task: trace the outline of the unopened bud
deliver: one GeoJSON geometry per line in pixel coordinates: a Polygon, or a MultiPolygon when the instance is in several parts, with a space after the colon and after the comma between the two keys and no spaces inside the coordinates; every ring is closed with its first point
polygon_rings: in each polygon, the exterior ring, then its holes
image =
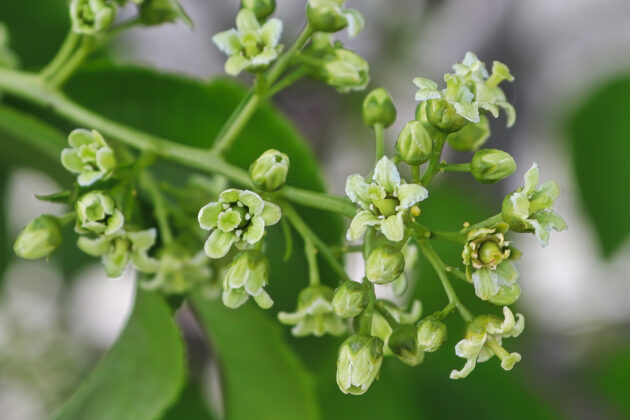
{"type": "Polygon", "coordinates": [[[396,356],[407,365],[412,366],[420,365],[424,358],[424,351],[418,346],[417,335],[417,330],[415,326],[407,324],[403,324],[395,328],[387,341],[387,345],[396,356]]]}
{"type": "Polygon", "coordinates": [[[447,139],[448,144],[455,150],[465,152],[473,152],[479,149],[486,142],[490,135],[489,121],[486,117],[482,115],[479,122],[475,123],[470,123],[460,130],[449,135],[447,139]]]}
{"type": "Polygon", "coordinates": [[[19,235],[14,244],[14,252],[20,257],[26,259],[36,259],[50,256],[61,245],[63,238],[59,221],[57,217],[50,215],[41,215],[30,222],[19,235]]]}
{"type": "Polygon", "coordinates": [[[383,88],[377,88],[368,93],[364,100],[362,108],[363,118],[366,125],[371,127],[377,124],[381,124],[385,127],[389,127],[396,120],[397,112],[393,101],[388,91],[383,88]]]}
{"type": "Polygon", "coordinates": [[[367,306],[369,298],[363,286],[359,283],[352,281],[346,281],[335,290],[332,302],[334,312],[341,318],[344,319],[354,317],[360,314],[367,306]]]}
{"type": "Polygon", "coordinates": [[[474,154],[471,163],[471,171],[474,177],[481,183],[490,184],[498,182],[506,178],[515,172],[516,168],[516,164],[511,155],[503,151],[495,149],[481,149],[474,154]]]}
{"type": "Polygon", "coordinates": [[[369,82],[369,64],[360,56],[352,51],[342,48],[336,48],[324,62],[322,72],[323,78],[326,83],[336,88],[343,93],[355,90],[363,90],[369,82]]]}
{"type": "Polygon", "coordinates": [[[242,7],[253,11],[259,21],[264,20],[274,12],[276,7],[276,0],[242,0],[242,7]]]}
{"type": "Polygon", "coordinates": [[[418,121],[410,121],[405,125],[400,134],[396,146],[396,151],[403,161],[411,165],[420,165],[429,160],[433,151],[433,142],[428,132],[422,123],[418,121]]]}
{"type": "Polygon", "coordinates": [[[347,18],[340,6],[343,4],[343,1],[335,0],[309,0],[306,10],[307,19],[309,24],[314,31],[323,32],[337,32],[345,28],[349,23],[347,18]]]}
{"type": "Polygon", "coordinates": [[[103,32],[113,24],[116,14],[116,4],[102,0],[72,0],[70,4],[70,14],[73,31],[80,34],[88,35],[92,35],[103,32]]]}
{"type": "Polygon", "coordinates": [[[104,191],[91,191],[80,197],[76,204],[77,221],[76,230],[80,233],[85,233],[89,232],[97,234],[111,235],[117,232],[122,228],[124,221],[124,217],[122,213],[116,206],[114,198],[108,193],[104,191]]]}
{"type": "Polygon", "coordinates": [[[273,305],[273,301],[264,288],[268,282],[269,264],[267,259],[261,252],[253,250],[247,250],[238,254],[234,259],[230,265],[224,280],[223,303],[230,308],[237,308],[246,302],[250,295],[262,309],[267,309],[273,305]]]}
{"type": "Polygon", "coordinates": [[[274,149],[269,149],[262,154],[258,159],[252,163],[249,169],[250,176],[253,183],[257,188],[267,192],[272,192],[277,190],[284,186],[289,168],[289,159],[287,155],[274,149]]]}
{"type": "Polygon", "coordinates": [[[452,104],[443,99],[432,99],[427,101],[426,114],[428,122],[434,126],[439,130],[446,133],[453,133],[458,131],[464,127],[468,122],[465,118],[459,115],[452,104]]]}
{"type": "Polygon", "coordinates": [[[405,263],[403,254],[396,248],[390,245],[383,245],[375,248],[370,254],[366,262],[366,276],[369,281],[378,284],[386,284],[396,280],[399,276],[403,274],[405,263]]]}
{"type": "Polygon", "coordinates": [[[360,395],[366,392],[378,376],[383,359],[383,348],[384,344],[382,340],[376,337],[357,334],[349,337],[343,342],[340,348],[337,363],[337,383],[342,392],[347,394],[360,395]]]}
{"type": "Polygon", "coordinates": [[[447,336],[447,328],[445,324],[431,316],[420,321],[417,326],[417,338],[419,347],[426,352],[433,352],[439,349],[446,340],[447,336]]]}
{"type": "Polygon", "coordinates": [[[144,0],[140,6],[140,19],[143,24],[148,25],[159,25],[165,23],[173,23],[179,20],[181,21],[189,27],[193,26],[192,20],[191,20],[177,0],[144,0]]]}

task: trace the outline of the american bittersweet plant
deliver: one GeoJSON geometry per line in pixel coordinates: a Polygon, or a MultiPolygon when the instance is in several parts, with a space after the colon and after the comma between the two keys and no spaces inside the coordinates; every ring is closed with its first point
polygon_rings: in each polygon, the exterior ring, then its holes
{"type": "MultiPolygon", "coordinates": [[[[366,93],[362,108],[363,122],[374,130],[374,170],[346,178],[345,198],[286,185],[292,162],[284,150],[268,149],[250,164],[248,173],[224,158],[261,104],[306,76],[344,92],[363,91],[369,86],[369,64],[334,37],[345,29],[351,37],[358,36],[365,22],[360,12],[346,7],[343,0],[308,0],[304,28],[295,41],[282,39],[283,21],[273,17],[275,0],[244,0],[233,27],[215,35],[211,40],[226,55],[225,72],[232,77],[246,72],[253,75],[251,88],[223,125],[209,150],[186,146],[116,122],[78,104],[63,93],[65,84],[87,57],[129,27],[180,21],[190,25],[190,20],[176,0],[70,0],[68,10],[72,25],[62,46],[49,64],[37,72],[21,71],[7,41],[0,48],[0,92],[8,96],[43,107],[74,125],[58,161],[76,180],[67,190],[40,198],[66,204],[69,211],[63,216],[41,215],[27,225],[14,243],[15,254],[26,259],[49,258],[62,244],[64,225],[72,225],[78,237],[76,246],[86,254],[99,258],[108,277],[118,278],[129,265],[137,272],[137,288],[181,302],[200,289],[208,292],[194,297],[195,305],[223,305],[236,310],[251,299],[263,310],[272,307],[275,299],[266,286],[274,282],[274,268],[266,255],[267,231],[282,228],[290,251],[292,230],[302,237],[309,277],[291,312],[279,312],[278,321],[291,327],[293,336],[346,336],[338,351],[336,382],[342,393],[364,394],[378,378],[384,357],[395,357],[410,366],[431,362],[430,352],[453,351],[465,361],[450,372],[452,380],[471,375],[477,363],[494,358],[504,370],[511,370],[522,356],[503,347],[503,339],[520,335],[524,329],[524,317],[509,308],[521,295],[517,262],[522,256],[510,238],[517,233],[534,234],[542,246],[548,245],[551,230],[566,230],[566,222],[552,209],[560,189],[554,181],[539,182],[539,170],[535,162],[525,175],[524,185],[496,204],[500,211],[484,220],[440,232],[422,224],[422,204],[432,198],[433,179],[446,172],[469,173],[482,184],[495,184],[515,173],[516,161],[505,151],[483,148],[490,134],[488,118],[504,113],[509,128],[517,117],[501,86],[515,81],[507,66],[495,60],[490,68],[470,51],[440,83],[419,76],[410,82],[410,96],[415,83],[416,117],[399,132],[394,155],[385,154],[385,131],[397,118],[396,107],[386,88],[376,88],[366,93]],[[394,296],[402,296],[417,253],[422,253],[437,274],[445,293],[443,309],[423,317],[417,300],[405,305],[376,296],[375,285],[390,285],[394,296]],[[347,245],[327,244],[303,218],[295,205],[347,217],[347,245]],[[195,172],[186,191],[156,177],[152,167],[160,160],[172,161],[195,172]],[[467,282],[471,294],[488,303],[488,313],[473,314],[461,301],[450,282],[467,282]],[[459,316],[467,331],[454,348],[443,349],[447,334],[446,317],[459,316]],[[432,246],[433,241],[449,241],[461,246],[461,262],[446,264],[432,246]],[[366,266],[361,282],[351,280],[343,264],[346,253],[361,253],[366,266]],[[470,161],[454,163],[442,159],[445,146],[471,153],[470,161]],[[133,2],[138,9],[135,17],[123,22],[116,20],[117,9],[133,2]],[[320,266],[323,262],[333,270],[336,289],[321,281],[320,266]],[[210,198],[191,211],[187,194],[210,198]],[[152,209],[153,217],[145,217],[147,207],[152,209]]],[[[44,137],[30,141],[45,153],[51,150],[44,137]]]]}

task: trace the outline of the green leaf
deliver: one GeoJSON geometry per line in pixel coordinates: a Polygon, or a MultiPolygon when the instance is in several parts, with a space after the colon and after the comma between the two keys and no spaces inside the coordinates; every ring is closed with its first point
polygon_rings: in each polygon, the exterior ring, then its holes
{"type": "Polygon", "coordinates": [[[628,380],[630,373],[630,348],[626,347],[622,349],[616,349],[609,354],[600,354],[599,360],[595,360],[595,366],[589,370],[590,377],[586,378],[586,382],[599,396],[604,401],[608,403],[618,411],[621,417],[630,418],[630,401],[628,398],[628,380]]]}
{"type": "Polygon", "coordinates": [[[156,294],[138,291],[134,309],[120,337],[102,361],[86,379],[64,407],[53,417],[57,420],[145,420],[158,418],[170,406],[174,403],[184,383],[185,371],[185,355],[180,333],[173,319],[171,310],[162,297],[156,294]]]}
{"type": "Polygon", "coordinates": [[[235,310],[227,308],[218,301],[210,301],[199,293],[192,297],[192,302],[199,321],[210,340],[220,362],[224,388],[226,417],[231,420],[250,419],[312,419],[317,418],[318,408],[312,379],[295,354],[282,339],[280,327],[276,321],[272,321],[265,312],[250,304],[235,310]]]}
{"type": "Polygon", "coordinates": [[[630,76],[626,76],[607,82],[586,98],[571,115],[568,122],[568,132],[573,153],[574,168],[583,205],[597,233],[604,256],[609,257],[624,243],[630,233],[630,197],[627,192],[630,184],[630,166],[627,161],[630,154],[630,118],[628,118],[628,103],[630,103],[630,76]]]}
{"type": "MultiPolygon", "coordinates": [[[[0,284],[2,284],[4,277],[4,272],[13,256],[12,248],[10,245],[10,240],[8,236],[8,230],[7,209],[5,204],[0,207],[0,284]]],[[[9,166],[0,166],[0,203],[7,203],[6,197],[9,175],[9,166]]]]}
{"type": "Polygon", "coordinates": [[[191,378],[181,394],[176,404],[170,408],[160,420],[214,420],[215,418],[209,411],[208,403],[204,397],[200,384],[195,381],[191,378]]]}

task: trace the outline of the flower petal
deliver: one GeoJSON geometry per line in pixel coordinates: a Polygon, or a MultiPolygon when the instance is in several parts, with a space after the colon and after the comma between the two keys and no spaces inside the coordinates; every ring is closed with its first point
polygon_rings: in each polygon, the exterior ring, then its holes
{"type": "Polygon", "coordinates": [[[256,243],[263,237],[265,228],[265,222],[261,216],[257,216],[252,219],[251,223],[243,235],[243,240],[252,245],[256,243]]]}
{"type": "Polygon", "coordinates": [[[215,228],[217,225],[219,215],[223,209],[221,203],[217,202],[211,202],[200,209],[198,216],[198,220],[199,224],[203,229],[208,230],[215,228]]]}
{"type": "Polygon", "coordinates": [[[475,270],[472,276],[475,292],[478,297],[483,300],[487,300],[498,293],[500,287],[497,274],[492,270],[485,268],[475,270]]]}
{"type": "Polygon", "coordinates": [[[109,240],[103,236],[92,239],[85,236],[80,236],[77,242],[78,248],[87,254],[93,256],[100,256],[104,254],[107,250],[109,246],[109,240]]]}
{"type": "Polygon", "coordinates": [[[424,187],[420,185],[416,184],[401,184],[396,191],[396,195],[400,202],[400,206],[404,209],[410,208],[413,205],[421,201],[425,200],[428,196],[428,190],[424,187]]]}
{"type": "Polygon", "coordinates": [[[352,38],[357,36],[365,26],[365,20],[362,14],[358,10],[352,9],[344,9],[342,12],[348,23],[348,28],[347,26],[349,36],[352,38]]]}
{"type": "Polygon", "coordinates": [[[84,169],[84,164],[80,158],[76,149],[68,148],[62,149],[61,158],[61,162],[65,169],[73,173],[81,173],[84,169]]]}
{"type": "Polygon", "coordinates": [[[346,181],[345,192],[348,197],[351,201],[360,205],[364,208],[368,208],[370,200],[368,193],[368,185],[365,180],[361,175],[355,174],[349,176],[346,181]]]}
{"type": "Polygon", "coordinates": [[[365,233],[368,227],[377,225],[381,222],[374,214],[368,210],[364,210],[357,213],[352,220],[349,228],[346,235],[347,240],[351,241],[356,240],[362,237],[365,233]]]}
{"type": "Polygon", "coordinates": [[[282,21],[276,18],[272,18],[265,23],[262,27],[261,32],[261,38],[263,43],[268,47],[275,47],[278,43],[280,39],[282,33],[283,27],[282,21]]]}
{"type": "Polygon", "coordinates": [[[398,171],[395,164],[389,159],[384,155],[377,163],[375,168],[374,175],[374,179],[377,183],[385,188],[387,192],[393,193],[396,188],[400,185],[401,179],[398,171]]]}
{"type": "Polygon", "coordinates": [[[534,189],[537,185],[539,181],[539,173],[538,166],[536,162],[534,162],[531,168],[525,173],[524,178],[525,184],[523,188],[523,192],[528,196],[533,193],[534,189]]]}
{"type": "Polygon", "coordinates": [[[239,54],[230,56],[226,61],[225,66],[225,72],[232,76],[237,76],[240,72],[244,70],[252,64],[250,60],[239,54]]]}
{"type": "Polygon", "coordinates": [[[217,223],[217,227],[221,230],[225,232],[230,232],[239,226],[242,220],[241,214],[231,208],[229,208],[219,214],[217,223]]]}
{"type": "Polygon", "coordinates": [[[77,182],[80,186],[84,187],[89,186],[93,184],[104,176],[104,172],[100,171],[86,171],[79,174],[77,178],[77,182]]]}
{"type": "Polygon", "coordinates": [[[249,295],[242,289],[230,289],[224,291],[222,295],[222,300],[225,306],[234,309],[239,307],[245,303],[249,299],[249,295]]]}
{"type": "Polygon", "coordinates": [[[267,66],[272,62],[278,57],[278,53],[276,49],[270,48],[265,48],[262,52],[256,55],[251,59],[252,65],[257,66],[267,66]]]}
{"type": "Polygon", "coordinates": [[[401,241],[404,237],[404,224],[403,220],[402,213],[398,212],[400,213],[390,216],[381,222],[381,231],[388,240],[392,241],[397,242],[401,241]]]}
{"type": "Polygon", "coordinates": [[[233,28],[226,31],[220,32],[214,35],[212,38],[213,43],[223,52],[227,55],[230,56],[237,54],[241,50],[241,45],[239,39],[237,30],[233,28]]]}
{"type": "Polygon", "coordinates": [[[260,308],[264,309],[268,309],[272,307],[274,302],[273,301],[270,296],[266,291],[262,290],[262,292],[258,295],[253,297],[253,298],[260,308]]]}
{"type": "Polygon", "coordinates": [[[252,191],[248,190],[242,190],[239,195],[239,201],[248,207],[248,211],[252,216],[256,216],[261,214],[263,210],[264,206],[264,202],[260,196],[256,193],[252,191]]]}
{"type": "Polygon", "coordinates": [[[107,226],[104,232],[105,235],[112,235],[117,232],[123,227],[124,221],[124,217],[121,211],[117,209],[114,209],[113,213],[107,220],[107,226]]]}
{"type": "Polygon", "coordinates": [[[89,130],[83,129],[74,129],[70,134],[68,138],[68,142],[71,147],[76,148],[80,147],[81,145],[85,145],[93,143],[94,141],[92,134],[89,130]]]}
{"type": "Polygon", "coordinates": [[[273,203],[269,202],[264,202],[264,207],[262,212],[260,215],[264,221],[266,226],[270,226],[275,224],[279,222],[281,218],[281,210],[279,206],[273,203]]]}
{"type": "Polygon", "coordinates": [[[157,235],[157,231],[154,227],[146,230],[134,232],[128,232],[127,237],[130,241],[134,250],[147,250],[151,248],[155,243],[157,235]]]}
{"type": "Polygon", "coordinates": [[[220,229],[215,229],[211,234],[205,243],[204,247],[204,251],[208,257],[215,259],[221,258],[225,256],[229,251],[236,238],[234,234],[230,232],[229,233],[221,231],[220,229]]]}
{"type": "Polygon", "coordinates": [[[116,160],[115,155],[113,150],[108,147],[102,147],[97,151],[96,158],[96,162],[97,166],[101,171],[106,172],[111,170],[115,168],[116,164],[116,160]]]}
{"type": "Polygon", "coordinates": [[[236,17],[236,26],[238,30],[241,34],[252,31],[257,31],[260,29],[260,25],[253,11],[243,8],[238,13],[236,17]]]}

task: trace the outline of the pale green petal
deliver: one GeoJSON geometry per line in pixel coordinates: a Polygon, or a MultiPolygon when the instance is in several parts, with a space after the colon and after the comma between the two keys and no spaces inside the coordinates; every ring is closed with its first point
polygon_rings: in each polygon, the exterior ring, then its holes
{"type": "Polygon", "coordinates": [[[525,184],[523,188],[523,192],[528,195],[532,194],[539,181],[539,172],[537,163],[534,162],[532,166],[526,173],[524,176],[525,184]]]}
{"type": "Polygon", "coordinates": [[[135,250],[144,251],[150,249],[155,243],[157,235],[157,231],[154,227],[146,230],[134,232],[128,232],[127,237],[130,241],[134,249],[135,250]]]}
{"type": "Polygon", "coordinates": [[[273,305],[273,301],[267,292],[263,290],[259,295],[255,296],[253,296],[253,298],[258,305],[259,306],[263,309],[268,309],[272,307],[273,305]]]}
{"type": "Polygon", "coordinates": [[[257,31],[260,29],[260,25],[253,11],[246,9],[241,9],[238,13],[236,17],[236,26],[238,30],[241,34],[252,31],[257,31]]]}
{"type": "Polygon", "coordinates": [[[368,208],[370,200],[368,193],[368,185],[365,180],[361,175],[355,174],[349,176],[346,181],[345,192],[348,197],[351,201],[360,205],[364,208],[368,208]]]}
{"type": "Polygon", "coordinates": [[[533,213],[543,209],[551,208],[559,195],[559,188],[558,184],[554,181],[547,181],[534,189],[534,191],[531,195],[530,200],[530,212],[533,213]]]}
{"type": "Polygon", "coordinates": [[[528,218],[530,213],[529,210],[529,200],[525,192],[514,192],[510,197],[510,201],[512,202],[513,212],[514,216],[524,221],[528,218]]]}
{"type": "Polygon", "coordinates": [[[262,52],[252,57],[251,60],[252,65],[257,66],[266,66],[272,62],[278,57],[278,53],[275,49],[271,48],[265,48],[262,52]]]}
{"type": "Polygon", "coordinates": [[[476,359],[480,352],[486,340],[487,336],[485,333],[480,335],[476,335],[468,339],[463,339],[456,344],[455,348],[455,352],[458,357],[469,359],[476,359]]]}
{"type": "Polygon", "coordinates": [[[113,150],[107,147],[102,147],[97,151],[96,158],[96,164],[100,170],[106,172],[111,170],[115,168],[116,164],[116,159],[113,150]]]}
{"type": "Polygon", "coordinates": [[[117,232],[121,229],[124,223],[124,217],[121,211],[117,209],[114,209],[113,214],[108,218],[107,223],[107,227],[104,232],[105,235],[112,235],[117,232]]]}
{"type": "Polygon", "coordinates": [[[217,227],[221,230],[225,232],[230,232],[234,230],[240,224],[242,219],[240,213],[230,208],[219,214],[217,223],[217,227]]]}
{"type": "Polygon", "coordinates": [[[514,263],[510,261],[502,261],[497,267],[495,271],[499,279],[499,283],[513,284],[517,281],[519,277],[519,273],[514,263]]]}
{"type": "Polygon", "coordinates": [[[208,230],[215,228],[217,225],[219,215],[223,209],[221,203],[216,202],[212,202],[201,208],[198,214],[198,220],[199,224],[203,229],[208,230]]]}
{"type": "Polygon", "coordinates": [[[135,268],[139,271],[145,273],[155,273],[159,270],[160,266],[160,262],[158,260],[147,255],[146,251],[135,251],[131,253],[131,261],[135,268]]]}
{"type": "Polygon", "coordinates": [[[61,158],[61,162],[65,169],[73,173],[81,173],[84,169],[84,164],[78,155],[77,150],[69,148],[62,149],[61,158]]]}
{"type": "Polygon", "coordinates": [[[278,315],[278,320],[282,323],[286,325],[296,325],[300,322],[301,322],[305,315],[301,312],[290,312],[292,313],[284,312],[279,312],[278,315]]]}
{"type": "Polygon", "coordinates": [[[87,171],[80,173],[77,179],[78,184],[83,187],[89,186],[93,184],[104,176],[104,172],[100,171],[87,171]]]}
{"type": "Polygon", "coordinates": [[[349,228],[346,235],[347,240],[352,241],[357,240],[363,236],[368,228],[368,227],[378,225],[380,222],[378,218],[368,210],[363,210],[356,214],[352,220],[349,228]]]}
{"type": "Polygon", "coordinates": [[[265,228],[265,223],[261,216],[257,216],[252,219],[251,224],[247,228],[243,236],[243,240],[252,245],[256,243],[263,237],[265,228]]]}
{"type": "Polygon", "coordinates": [[[264,202],[260,196],[254,192],[249,190],[245,190],[240,192],[239,197],[239,201],[247,207],[249,212],[252,216],[256,216],[261,214],[263,210],[264,206],[264,202]]]}
{"type": "Polygon", "coordinates": [[[238,33],[233,27],[232,29],[215,34],[212,38],[213,43],[223,52],[227,55],[230,56],[234,55],[238,53],[242,47],[239,40],[238,33]]]}
{"type": "Polygon", "coordinates": [[[559,232],[568,229],[568,226],[566,222],[560,215],[553,211],[539,211],[532,216],[532,218],[540,222],[540,223],[545,229],[550,230],[552,229],[559,232]]]}
{"type": "Polygon", "coordinates": [[[229,251],[232,245],[236,238],[233,233],[228,233],[224,232],[219,229],[215,229],[205,243],[204,247],[204,251],[208,257],[215,259],[221,258],[225,256],[229,251]]]}
{"type": "Polygon", "coordinates": [[[108,249],[109,245],[109,240],[103,236],[96,238],[92,239],[85,236],[79,236],[77,243],[78,248],[87,254],[93,256],[100,256],[104,254],[108,249]]]}
{"type": "Polygon", "coordinates": [[[231,289],[223,292],[222,296],[222,300],[225,306],[234,309],[239,307],[245,303],[248,300],[249,296],[243,289],[231,289]]]}
{"type": "Polygon", "coordinates": [[[421,90],[425,89],[437,91],[438,85],[437,83],[429,79],[421,77],[417,77],[413,79],[413,83],[421,90]]]}
{"type": "Polygon", "coordinates": [[[400,176],[395,164],[384,155],[377,163],[375,168],[374,175],[374,179],[377,183],[385,188],[387,192],[393,193],[400,184],[401,180],[400,176]]]}
{"type": "Polygon", "coordinates": [[[365,26],[365,20],[362,14],[358,10],[352,9],[344,9],[342,12],[348,23],[348,33],[351,38],[357,36],[365,26]]]}
{"type": "Polygon", "coordinates": [[[235,76],[237,75],[251,65],[251,61],[243,56],[239,54],[235,55],[231,55],[226,61],[225,66],[225,72],[230,75],[235,76]]]}
{"type": "Polygon", "coordinates": [[[534,234],[538,240],[542,247],[546,247],[549,243],[550,233],[541,223],[534,219],[528,221],[534,230],[534,234]]]}
{"type": "Polygon", "coordinates": [[[476,365],[476,360],[474,359],[467,359],[467,360],[464,366],[461,370],[457,371],[458,370],[452,370],[450,374],[450,378],[453,379],[461,379],[467,377],[474,369],[476,365]]]}
{"type": "Polygon", "coordinates": [[[390,216],[381,222],[381,231],[385,237],[391,241],[397,242],[401,241],[404,237],[404,223],[402,213],[397,213],[397,214],[390,216]]]}
{"type": "Polygon", "coordinates": [[[273,203],[269,202],[265,202],[263,210],[260,215],[264,221],[266,226],[270,226],[275,224],[279,222],[281,218],[281,211],[280,207],[273,203]]]}
{"type": "Polygon", "coordinates": [[[487,300],[498,293],[500,286],[496,272],[486,268],[475,270],[472,276],[475,292],[478,297],[483,300],[487,300]]]}
{"type": "Polygon", "coordinates": [[[283,27],[282,21],[276,18],[273,18],[268,21],[262,26],[261,35],[262,42],[268,47],[275,47],[278,43],[280,39],[282,33],[283,27]]]}
{"type": "Polygon", "coordinates": [[[453,102],[453,105],[457,113],[457,114],[470,121],[476,123],[480,121],[480,117],[478,108],[477,103],[453,102]]]}
{"type": "Polygon", "coordinates": [[[220,202],[231,203],[235,203],[239,201],[239,196],[242,191],[242,190],[232,188],[230,189],[225,190],[219,194],[219,200],[220,202]]]}
{"type": "Polygon", "coordinates": [[[413,205],[421,201],[425,200],[428,196],[428,190],[422,186],[417,184],[402,184],[397,188],[396,192],[397,197],[400,202],[400,206],[404,209],[410,208],[413,205]]]}
{"type": "Polygon", "coordinates": [[[92,138],[92,134],[89,130],[83,129],[74,129],[70,134],[68,138],[69,145],[74,148],[78,148],[82,145],[92,144],[95,140],[92,138]]]}

